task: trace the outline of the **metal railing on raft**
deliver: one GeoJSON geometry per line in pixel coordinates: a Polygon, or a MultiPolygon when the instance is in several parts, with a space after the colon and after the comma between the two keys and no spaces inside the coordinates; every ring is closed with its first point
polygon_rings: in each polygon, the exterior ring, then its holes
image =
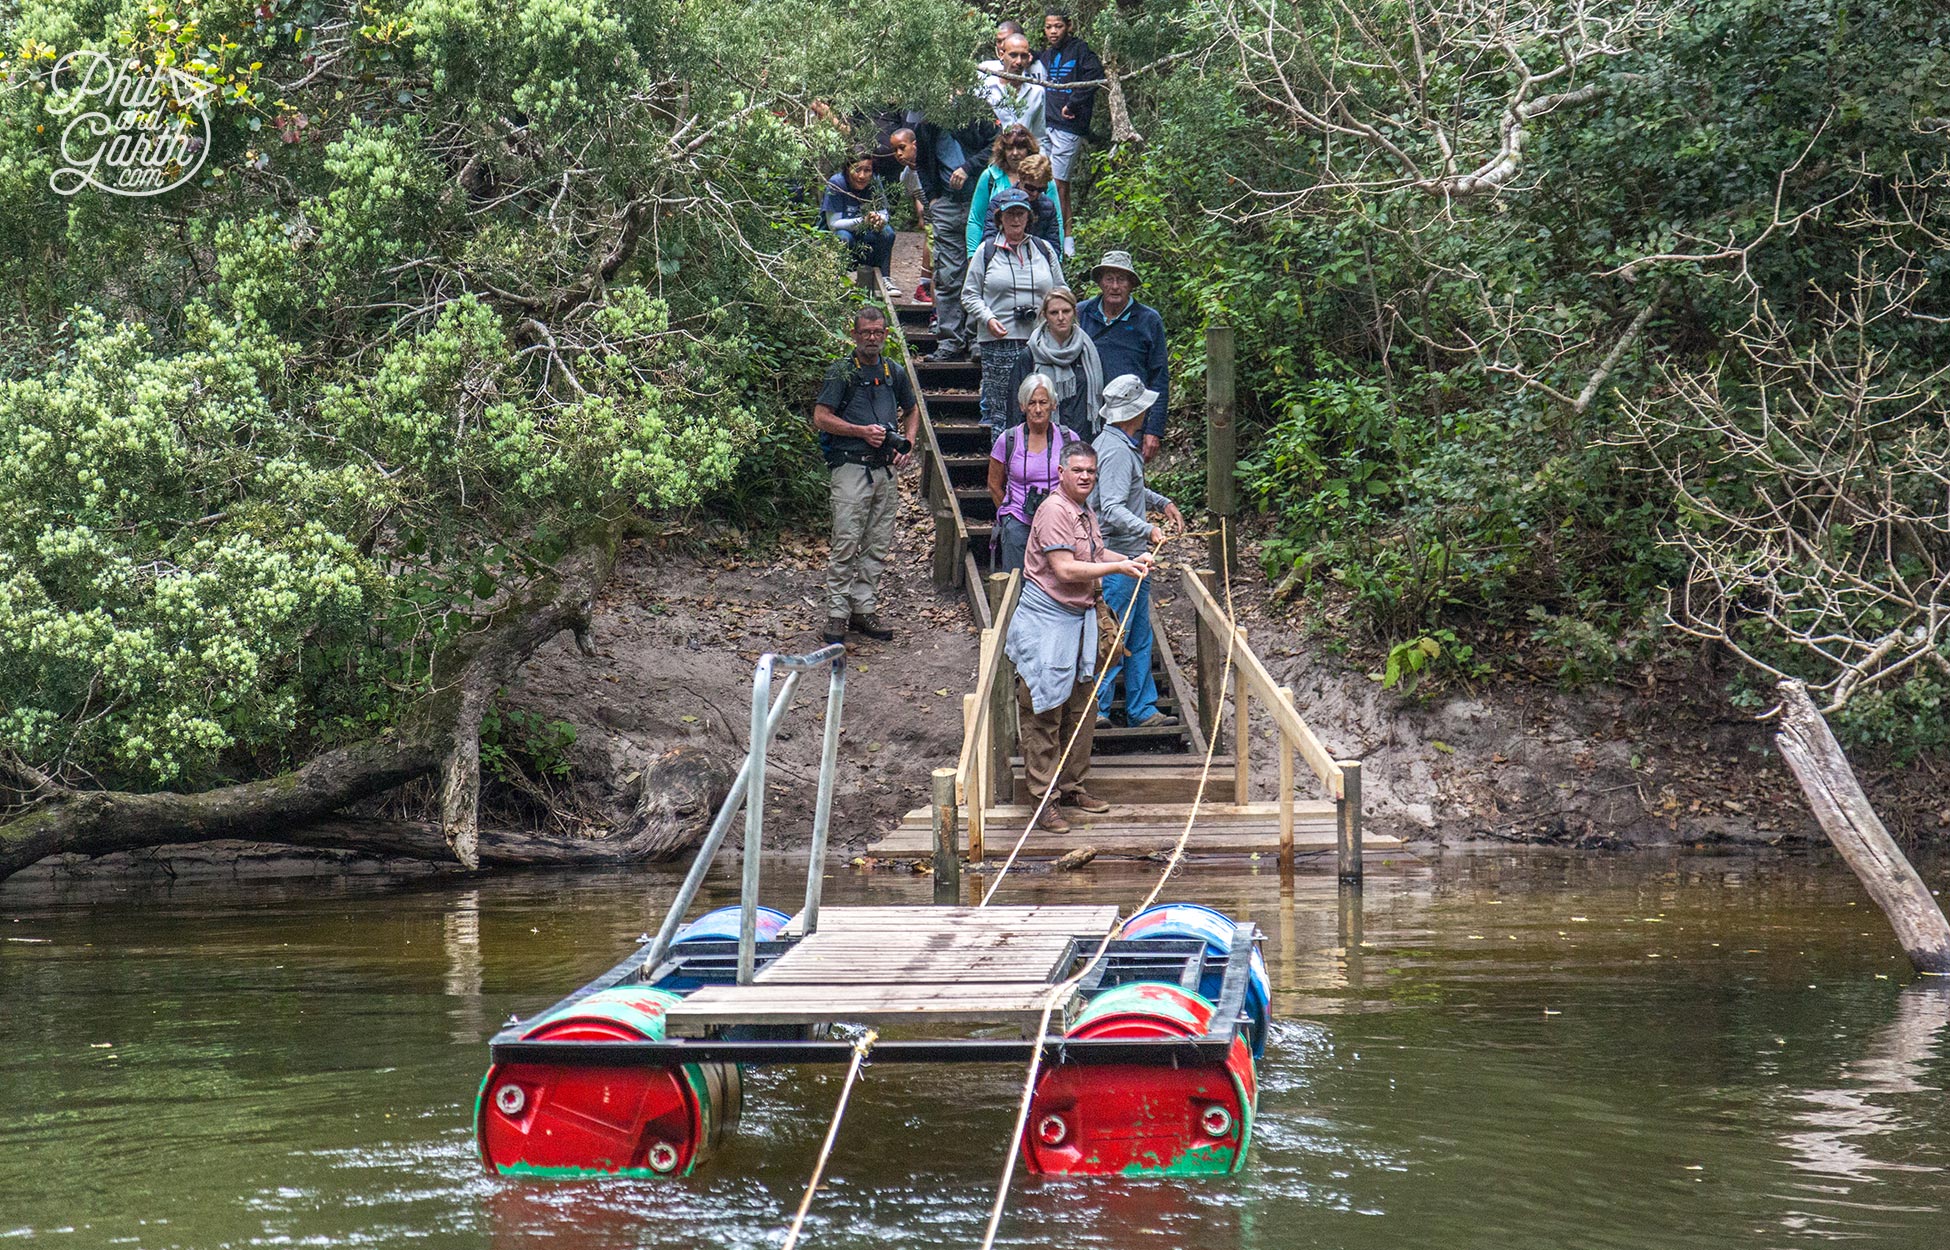
{"type": "Polygon", "coordinates": [[[755,667],[749,751],[659,929],[643,967],[652,970],[662,963],[742,805],[745,815],[737,984],[751,984],[755,967],[767,754],[803,674],[830,666],[830,674],[802,924],[806,936],[816,932],[829,830],[846,675],[845,646],[836,644],[800,656],[765,653],[755,667]],[[772,689],[775,671],[785,674],[775,696],[772,689]]]}

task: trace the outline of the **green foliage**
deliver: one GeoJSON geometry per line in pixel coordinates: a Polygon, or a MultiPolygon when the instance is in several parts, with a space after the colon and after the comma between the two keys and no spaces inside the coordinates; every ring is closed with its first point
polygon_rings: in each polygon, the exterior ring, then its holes
{"type": "MultiPolygon", "coordinates": [[[[1216,40],[1223,51],[1128,85],[1133,121],[1146,139],[1099,160],[1080,247],[1129,246],[1148,277],[1142,295],[1165,313],[1180,396],[1197,395],[1205,326],[1222,320],[1236,329],[1243,486],[1272,522],[1262,551],[1275,578],[1293,572],[1321,598],[1348,606],[1389,651],[1393,685],[1409,684],[1451,650],[1439,630],[1474,646],[1473,665],[1545,658],[1566,684],[1604,680],[1646,653],[1654,620],[1686,566],[1673,540],[1687,521],[1634,435],[1633,404],[1668,402],[1672,377],[1719,369],[1757,302],[1798,327],[1887,239],[1859,223],[1890,212],[1898,188],[1950,177],[1934,128],[1950,107],[1950,19],[1941,8],[1894,2],[1756,4],[1743,0],[1666,7],[1630,53],[1570,78],[1597,94],[1535,119],[1517,176],[1497,194],[1445,199],[1383,176],[1392,168],[1356,135],[1311,133],[1280,113],[1283,87],[1238,58],[1225,22],[1262,22],[1249,5],[1201,1],[1101,16],[1096,35],[1129,65],[1216,40]],[[1573,402],[1657,290],[1659,307],[1581,407],[1573,402]],[[1621,268],[1655,252],[1711,253],[1760,239],[1747,255],[1621,268]],[[1828,210],[1772,230],[1778,199],[1783,219],[1827,201],[1828,210]]],[[[1438,149],[1394,67],[1416,63],[1400,5],[1365,13],[1359,43],[1328,6],[1293,5],[1273,37],[1301,66],[1324,66],[1392,140],[1425,155],[1438,149]]],[[[1917,246],[1918,315],[1885,317],[1876,352],[1924,372],[1944,355],[1941,247],[1917,246]]],[[[1509,81],[1489,73],[1448,136],[1468,165],[1491,150],[1509,81]]],[[[1914,734],[1934,695],[1905,686],[1887,693],[1889,734],[1914,734]]],[[[1440,98],[1480,64],[1438,61],[1423,94],[1440,98]]],[[[1728,471],[1713,490],[1750,491],[1750,480],[1728,471]]]]}
{"type": "Polygon", "coordinates": [[[518,785],[524,782],[567,779],[572,769],[570,751],[578,740],[575,726],[566,721],[550,719],[527,709],[505,707],[498,699],[482,718],[480,730],[480,759],[483,775],[505,784],[518,785]]]}
{"type": "MultiPolygon", "coordinates": [[[[844,117],[902,98],[943,108],[984,20],[947,0],[841,6],[773,0],[738,7],[555,0],[384,0],[351,8],[331,0],[44,0],[0,15],[0,193],[0,503],[0,750],[76,783],[196,788],[281,767],[326,743],[385,731],[430,685],[430,656],[563,553],[565,537],[600,519],[740,505],[754,517],[797,515],[814,505],[806,400],[836,350],[851,300],[830,238],[808,229],[797,187],[816,185],[843,139],[807,107],[819,95],[844,117]],[[152,200],[52,190],[59,127],[45,110],[48,71],[61,53],[89,47],[181,70],[218,87],[208,158],[193,183],[152,200]]],[[[560,760],[558,730],[501,718],[496,759],[560,760]]]]}

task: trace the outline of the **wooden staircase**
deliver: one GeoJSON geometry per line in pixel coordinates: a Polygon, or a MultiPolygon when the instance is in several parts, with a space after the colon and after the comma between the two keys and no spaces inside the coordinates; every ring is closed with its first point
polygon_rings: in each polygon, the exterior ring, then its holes
{"type": "MultiPolygon", "coordinates": [[[[1157,855],[1176,845],[1197,800],[1196,826],[1187,847],[1197,853],[1278,853],[1289,864],[1297,857],[1324,860],[1358,876],[1363,853],[1400,851],[1401,842],[1360,832],[1358,764],[1333,760],[1295,710],[1290,693],[1276,685],[1204,586],[1187,572],[1187,595],[1197,607],[1199,653],[1191,673],[1173,652],[1154,605],[1152,666],[1161,710],[1178,723],[1150,727],[1126,725],[1121,688],[1110,709],[1111,726],[1096,728],[1088,786],[1116,806],[1102,817],[1064,809],[1073,831],[1065,836],[1033,832],[1024,843],[1024,855],[1055,857],[1088,842],[1104,854],[1157,855]],[[1276,802],[1249,802],[1244,719],[1252,699],[1269,705],[1280,743],[1281,783],[1276,802]],[[1295,756],[1302,758],[1327,791],[1324,800],[1301,800],[1295,795],[1295,756]],[[1237,655],[1233,681],[1222,689],[1223,637],[1231,635],[1237,655]],[[1206,773],[1208,738],[1230,718],[1233,736],[1214,752],[1206,773]]],[[[1020,580],[992,574],[990,552],[996,509],[986,487],[991,439],[979,422],[980,364],[922,360],[939,342],[930,325],[934,308],[904,300],[891,304],[922,410],[922,485],[935,521],[934,579],[940,588],[961,588],[983,633],[976,686],[964,699],[964,743],[954,777],[955,844],[976,861],[1012,847],[1034,810],[1017,745],[1015,678],[1002,646],[1020,580]]],[[[931,858],[938,840],[935,807],[910,811],[894,831],[867,849],[878,857],[931,858]]]]}

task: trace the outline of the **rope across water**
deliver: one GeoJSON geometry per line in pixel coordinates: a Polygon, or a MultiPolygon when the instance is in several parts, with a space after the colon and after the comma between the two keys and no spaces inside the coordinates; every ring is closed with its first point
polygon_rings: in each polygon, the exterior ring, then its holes
{"type": "MultiPolygon", "coordinates": [[[[992,1250],[1012,1184],[1013,1174],[1040,1070],[1043,1049],[1040,1044],[1032,1051],[1003,1169],[980,1250],[992,1250]]],[[[1156,883],[1130,916],[1138,915],[1154,904],[1183,857],[1203,799],[1219,735],[1210,732],[1197,788],[1183,829],[1156,883]]],[[[1093,953],[1070,978],[1052,987],[1046,997],[1036,1034],[1039,1043],[1047,1036],[1051,1016],[1104,955],[1109,945],[1122,933],[1126,919],[1119,919],[1106,933],[1093,953]]],[[[1236,627],[1228,630],[1220,689],[1230,683],[1237,635],[1236,627]]],[[[1228,625],[1235,623],[1229,574],[1221,542],[1221,571],[1228,625]]],[[[993,885],[982,904],[995,894],[993,885]]],[[[1121,639],[1124,624],[1120,621],[1118,635],[1121,639]]],[[[1226,523],[1221,518],[1221,538],[1226,523]]]]}

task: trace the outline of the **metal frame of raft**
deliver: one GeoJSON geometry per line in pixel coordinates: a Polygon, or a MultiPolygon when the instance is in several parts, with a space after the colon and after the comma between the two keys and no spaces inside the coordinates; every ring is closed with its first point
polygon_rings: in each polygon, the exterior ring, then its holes
{"type": "Polygon", "coordinates": [[[494,1037],[475,1115],[483,1161],[492,1173],[537,1176],[688,1174],[713,1151],[738,1117],[744,1064],[849,1063],[857,1044],[828,1036],[834,1024],[929,1024],[949,1020],[1000,1023],[1040,1019],[1052,993],[1065,994],[1050,1022],[1063,1032],[1021,1037],[880,1037],[872,1045],[872,1059],[885,1063],[1026,1062],[1040,1049],[1043,1066],[1021,1155],[1030,1171],[1071,1174],[1228,1172],[1244,1165],[1256,1106],[1255,1060],[1265,1045],[1268,990],[1256,927],[1188,903],[1154,907],[1124,923],[1127,936],[1103,942],[1117,915],[1111,907],[835,908],[822,941],[820,899],[845,681],[845,650],[836,646],[801,656],[765,655],[755,671],[751,750],[656,935],[606,972],[538,1014],[510,1024],[494,1037]],[[794,919],[758,905],[767,749],[803,673],[831,669],[804,910],[794,919]],[[742,802],[747,823],[740,904],[682,924],[742,802]],[[843,989],[860,989],[875,1006],[863,1014],[821,1004],[843,1000],[843,989]],[[816,972],[851,953],[866,961],[823,985],[816,972]],[[764,974],[796,967],[814,978],[770,985],[764,974]],[[687,1007],[704,1036],[667,1036],[667,1026],[685,1027],[687,1007]],[[740,1012],[739,1003],[768,996],[769,1009],[740,1012]],[[913,970],[921,985],[876,977],[913,970]],[[1061,988],[1095,955],[1073,988],[1061,988]],[[686,1001],[703,990],[707,1009],[686,1001]]]}

